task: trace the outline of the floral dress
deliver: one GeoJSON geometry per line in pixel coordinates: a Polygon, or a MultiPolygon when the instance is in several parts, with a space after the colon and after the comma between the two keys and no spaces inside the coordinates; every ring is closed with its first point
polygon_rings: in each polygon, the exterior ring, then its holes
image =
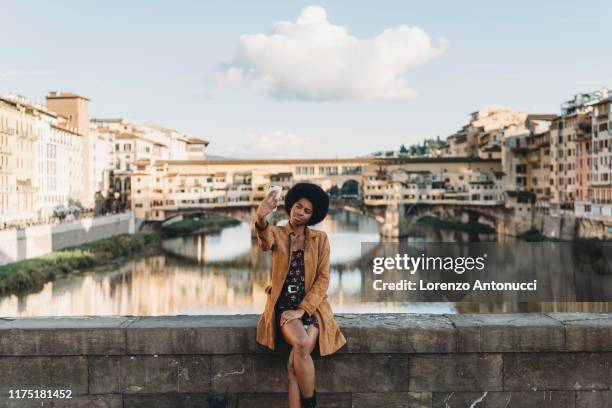
{"type": "MultiPolygon", "coordinates": [[[[280,295],[275,308],[276,312],[276,319],[278,325],[282,312],[286,310],[296,310],[305,295],[304,249],[300,249],[292,251],[290,265],[283,288],[280,295]],[[292,292],[289,292],[289,285],[291,285],[292,292]],[[297,285],[297,291],[295,289],[297,285]]],[[[309,316],[306,311],[301,319],[305,329],[311,324],[319,328],[316,316],[309,316]]]]}

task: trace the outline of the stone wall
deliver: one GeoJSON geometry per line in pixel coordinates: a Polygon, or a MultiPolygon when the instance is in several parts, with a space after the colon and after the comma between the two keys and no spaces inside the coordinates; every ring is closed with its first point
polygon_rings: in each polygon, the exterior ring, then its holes
{"type": "Polygon", "coordinates": [[[87,242],[101,239],[124,233],[134,233],[136,228],[133,212],[82,219],[76,221],[57,224],[40,225],[18,230],[15,229],[0,231],[0,265],[41,256],[67,247],[80,245],[87,242]]]}
{"type": "MultiPolygon", "coordinates": [[[[548,314],[415,315],[407,314],[363,315],[337,315],[337,320],[349,343],[332,356],[320,357],[316,348],[314,354],[320,407],[380,407],[447,408],[451,407],[550,408],[600,408],[612,406],[612,314],[583,314],[552,313],[548,314]]],[[[286,374],[287,348],[272,352],[255,342],[256,315],[231,316],[10,318],[0,318],[0,406],[39,407],[42,400],[17,401],[7,398],[11,389],[69,389],[73,397],[69,402],[56,400],[43,406],[66,407],[286,407],[286,374]]]]}
{"type": "Polygon", "coordinates": [[[538,230],[543,235],[547,237],[565,240],[570,240],[596,238],[604,240],[612,240],[612,219],[607,221],[577,217],[573,215],[552,216],[535,212],[532,219],[532,227],[538,230]]]}

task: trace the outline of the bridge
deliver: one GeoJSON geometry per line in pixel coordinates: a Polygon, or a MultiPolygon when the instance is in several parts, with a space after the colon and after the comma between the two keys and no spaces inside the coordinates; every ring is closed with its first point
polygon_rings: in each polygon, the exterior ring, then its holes
{"type": "MultiPolygon", "coordinates": [[[[478,223],[487,225],[499,232],[504,232],[512,222],[514,210],[506,208],[503,204],[476,202],[472,203],[456,200],[446,200],[450,202],[395,202],[385,205],[371,206],[365,205],[364,200],[331,200],[330,208],[340,209],[361,214],[378,221],[380,235],[387,238],[399,238],[408,235],[408,229],[411,222],[426,216],[432,216],[442,220],[466,223],[478,223]]],[[[166,217],[163,222],[185,215],[203,213],[223,215],[250,224],[254,218],[258,203],[251,203],[243,205],[230,205],[217,203],[215,204],[195,205],[165,208],[164,212],[166,217]]],[[[277,210],[270,215],[269,221],[272,225],[287,218],[282,204],[277,210]]]]}

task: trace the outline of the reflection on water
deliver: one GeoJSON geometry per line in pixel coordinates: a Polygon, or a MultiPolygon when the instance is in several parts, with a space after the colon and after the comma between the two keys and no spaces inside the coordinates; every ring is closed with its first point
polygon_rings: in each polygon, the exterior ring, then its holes
{"type": "MultiPolygon", "coordinates": [[[[262,252],[251,238],[248,224],[223,229],[219,234],[176,238],[163,242],[165,254],[129,261],[116,270],[101,272],[89,272],[49,282],[40,292],[21,297],[9,296],[0,299],[0,316],[83,315],[152,315],[261,313],[266,300],[264,289],[268,282],[271,260],[269,252],[262,252]]],[[[375,242],[379,240],[378,227],[374,220],[355,213],[340,211],[332,213],[316,228],[326,231],[330,239],[332,263],[328,295],[335,313],[389,313],[393,312],[426,313],[519,312],[552,311],[612,311],[611,303],[542,303],[534,304],[512,303],[451,303],[363,302],[365,277],[360,265],[361,242],[375,242]]],[[[415,224],[406,242],[456,242],[497,241],[497,236],[446,230],[415,224]]],[[[504,242],[510,239],[501,237],[504,242]]]]}

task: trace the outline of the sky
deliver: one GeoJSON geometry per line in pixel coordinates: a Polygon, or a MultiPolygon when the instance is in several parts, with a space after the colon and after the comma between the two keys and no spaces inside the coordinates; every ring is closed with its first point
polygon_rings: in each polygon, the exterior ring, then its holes
{"type": "Polygon", "coordinates": [[[576,93],[612,86],[612,2],[595,0],[588,3],[573,1],[427,1],[255,1],[56,1],[52,2],[0,0],[3,33],[0,37],[0,93],[16,93],[38,102],[50,91],[71,91],[90,98],[91,117],[120,117],[137,122],[148,122],[170,127],[210,141],[209,154],[238,158],[327,158],[360,156],[380,150],[397,150],[401,144],[411,145],[429,137],[448,136],[467,123],[469,113],[494,103],[529,113],[559,113],[559,105],[576,93]]]}

